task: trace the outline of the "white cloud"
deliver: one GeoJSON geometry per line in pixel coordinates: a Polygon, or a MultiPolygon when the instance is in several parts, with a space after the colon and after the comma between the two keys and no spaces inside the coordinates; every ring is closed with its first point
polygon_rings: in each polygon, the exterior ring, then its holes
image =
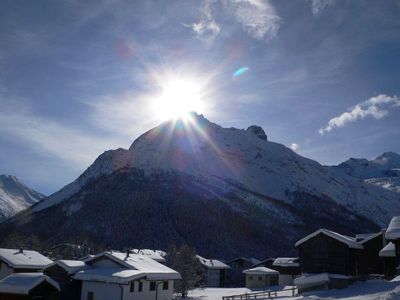
{"type": "Polygon", "coordinates": [[[292,143],[290,146],[290,147],[293,151],[297,151],[299,148],[300,147],[299,144],[295,143],[292,143]]]}
{"type": "Polygon", "coordinates": [[[190,27],[195,34],[197,38],[203,42],[208,46],[212,45],[215,40],[219,34],[221,29],[219,24],[213,19],[212,13],[209,1],[208,0],[204,1],[204,2],[200,12],[200,20],[196,23],[184,26],[190,27]]]}
{"type": "Polygon", "coordinates": [[[318,130],[321,135],[331,131],[336,128],[342,127],[349,123],[364,119],[367,117],[371,117],[376,119],[380,119],[384,117],[388,114],[390,109],[397,107],[400,107],[400,98],[397,96],[388,96],[384,94],[381,94],[377,96],[367,99],[367,100],[356,105],[347,111],[334,118],[330,119],[326,126],[318,130]]]}
{"type": "Polygon", "coordinates": [[[277,14],[274,8],[268,0],[223,0],[223,5],[233,12],[238,22],[241,23],[243,30],[253,37],[260,40],[265,39],[269,39],[275,37],[280,26],[281,22],[281,18],[277,14]]]}
{"type": "Polygon", "coordinates": [[[311,2],[311,9],[314,16],[319,16],[324,9],[335,4],[336,0],[309,0],[307,1],[311,2]]]}

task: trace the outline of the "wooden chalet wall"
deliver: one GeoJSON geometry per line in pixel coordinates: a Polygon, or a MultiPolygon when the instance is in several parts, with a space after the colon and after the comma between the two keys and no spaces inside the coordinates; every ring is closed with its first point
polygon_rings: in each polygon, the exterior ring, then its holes
{"type": "Polygon", "coordinates": [[[321,273],[325,272],[346,275],[357,275],[357,255],[360,250],[349,248],[347,244],[338,241],[323,234],[318,234],[318,235],[299,245],[300,267],[302,273],[321,273]]]}
{"type": "Polygon", "coordinates": [[[379,252],[384,246],[384,241],[382,235],[378,235],[378,236],[362,244],[364,249],[359,252],[358,263],[358,268],[359,274],[367,275],[368,274],[384,274],[384,263],[383,259],[379,256],[379,252]]]}
{"type": "Polygon", "coordinates": [[[44,270],[44,274],[48,276],[54,280],[59,284],[61,290],[59,294],[59,300],[79,300],[81,295],[81,287],[82,283],[81,281],[72,279],[70,275],[61,267],[56,264],[44,270]]]}

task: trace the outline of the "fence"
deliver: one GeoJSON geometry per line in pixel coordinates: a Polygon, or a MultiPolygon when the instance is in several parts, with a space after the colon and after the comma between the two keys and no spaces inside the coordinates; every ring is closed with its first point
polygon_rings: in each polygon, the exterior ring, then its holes
{"type": "Polygon", "coordinates": [[[239,295],[224,296],[223,295],[222,300],[234,300],[253,299],[266,299],[273,298],[281,296],[289,296],[287,292],[291,290],[291,296],[295,296],[297,294],[297,290],[296,286],[288,289],[275,291],[271,290],[267,290],[259,292],[241,294],[239,295]],[[280,293],[284,293],[282,292],[286,293],[284,295],[280,295],[280,293]]]}

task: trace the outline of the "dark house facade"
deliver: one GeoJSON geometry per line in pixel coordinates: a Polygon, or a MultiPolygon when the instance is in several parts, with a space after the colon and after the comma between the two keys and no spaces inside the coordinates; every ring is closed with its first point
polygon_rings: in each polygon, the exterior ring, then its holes
{"type": "Polygon", "coordinates": [[[244,270],[249,269],[255,266],[258,266],[261,262],[260,260],[253,258],[242,257],[239,257],[232,259],[226,263],[230,266],[230,270],[228,272],[228,281],[230,284],[230,286],[237,287],[242,287],[246,285],[246,276],[243,272],[244,270]]]}
{"type": "Polygon", "coordinates": [[[358,260],[357,262],[358,272],[360,275],[379,274],[384,274],[384,263],[383,259],[378,254],[385,245],[385,241],[383,231],[373,234],[371,234],[362,239],[358,239],[360,244],[363,246],[363,250],[359,252],[358,260]]]}
{"type": "Polygon", "coordinates": [[[355,239],[324,229],[321,229],[298,241],[295,246],[299,249],[300,267],[301,273],[326,273],[339,274],[349,276],[355,276],[359,274],[358,262],[358,258],[363,248],[355,239]]]}
{"type": "Polygon", "coordinates": [[[86,264],[82,262],[78,261],[69,261],[61,260],[49,267],[44,270],[44,274],[51,278],[59,284],[60,290],[59,296],[59,300],[79,300],[81,296],[81,289],[82,281],[73,279],[72,276],[77,272],[84,269],[86,264]],[[82,263],[82,267],[76,267],[74,268],[67,264],[70,263],[70,264],[75,263],[82,263]]]}

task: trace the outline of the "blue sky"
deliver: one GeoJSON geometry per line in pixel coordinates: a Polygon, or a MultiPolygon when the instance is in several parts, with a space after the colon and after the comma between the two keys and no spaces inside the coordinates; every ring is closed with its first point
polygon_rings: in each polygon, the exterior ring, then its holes
{"type": "Polygon", "coordinates": [[[263,126],[270,140],[287,145],[300,154],[326,164],[336,164],[350,157],[373,158],[386,151],[400,151],[400,1],[304,0],[283,1],[241,0],[119,1],[115,0],[83,1],[76,0],[56,1],[37,1],[4,0],[0,5],[0,173],[15,175],[34,188],[48,194],[73,180],[106,149],[128,148],[137,136],[161,122],[150,103],[160,90],[159,81],[166,77],[195,78],[204,83],[204,113],[207,118],[225,127],[245,128],[253,124],[263,126]],[[248,68],[239,76],[232,76],[239,68],[248,68]]]}

